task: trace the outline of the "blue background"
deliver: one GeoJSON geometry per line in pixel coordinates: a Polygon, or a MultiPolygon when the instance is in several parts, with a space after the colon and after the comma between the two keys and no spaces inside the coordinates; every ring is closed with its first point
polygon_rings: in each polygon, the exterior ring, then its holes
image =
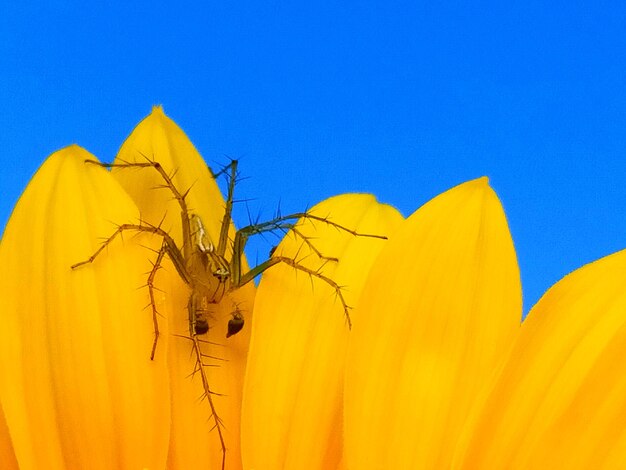
{"type": "Polygon", "coordinates": [[[255,198],[249,209],[269,215],[280,201],[284,212],[298,210],[334,194],[351,191],[370,192],[408,215],[435,195],[466,180],[486,174],[504,204],[519,257],[526,310],[559,278],[585,263],[626,247],[626,163],[626,5],[618,2],[476,2],[471,5],[444,2],[296,2],[271,0],[260,2],[183,2],[175,6],[149,2],[93,2],[87,7],[77,2],[4,2],[0,19],[0,189],[0,228],[4,225],[25,184],[48,154],[75,141],[105,161],[112,160],[123,140],[155,104],[162,104],[209,162],[224,162],[227,155],[242,159],[242,171],[250,178],[239,188],[241,197],[255,198]]]}

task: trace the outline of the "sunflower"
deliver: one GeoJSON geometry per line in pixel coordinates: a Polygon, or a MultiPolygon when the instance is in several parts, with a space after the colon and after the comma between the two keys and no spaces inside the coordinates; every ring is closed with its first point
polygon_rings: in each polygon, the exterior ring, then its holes
{"type": "MultiPolygon", "coordinates": [[[[93,262],[76,270],[70,267],[88,258],[121,223],[158,225],[182,245],[180,209],[155,172],[133,167],[110,171],[84,162],[97,159],[75,144],[51,155],[30,182],[13,212],[0,245],[2,320],[0,341],[0,460],[6,469],[220,469],[231,469],[576,468],[626,468],[626,379],[622,373],[625,348],[626,291],[623,287],[626,254],[618,253],[581,268],[552,287],[521,323],[521,284],[514,247],[500,202],[485,177],[464,183],[434,198],[405,220],[393,207],[378,203],[372,195],[354,194],[332,197],[311,210],[355,231],[389,236],[387,241],[357,236],[305,220],[273,250],[335,280],[350,306],[350,327],[335,291],[319,280],[280,263],[264,272],[258,289],[249,282],[214,308],[206,344],[213,397],[219,417],[211,412],[190,353],[187,307],[190,291],[166,256],[154,279],[160,333],[154,360],[149,360],[154,331],[146,285],[161,243],[157,235],[141,232],[114,239],[93,262]],[[246,326],[238,335],[225,339],[225,327],[234,304],[246,316],[246,326]],[[226,450],[225,465],[216,427],[222,428],[226,450]],[[313,242],[303,249],[303,237],[313,242]],[[327,256],[320,266],[318,253],[327,256]]],[[[184,133],[158,107],[138,125],[119,151],[117,162],[156,160],[173,175],[176,186],[186,191],[189,208],[203,219],[210,240],[218,239],[225,203],[212,175],[184,133]]]]}

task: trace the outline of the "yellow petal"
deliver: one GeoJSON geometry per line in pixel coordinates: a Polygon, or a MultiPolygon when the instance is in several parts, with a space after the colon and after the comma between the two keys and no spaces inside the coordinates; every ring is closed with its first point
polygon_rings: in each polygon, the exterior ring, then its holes
{"type": "Polygon", "coordinates": [[[626,269],[626,252],[622,251],[585,266],[566,277],[550,289],[532,310],[522,326],[519,338],[478,419],[468,430],[469,444],[459,451],[457,466],[465,468],[522,468],[545,469],[562,468],[573,469],[626,468],[626,350],[626,291],[624,284],[626,269]]]}
{"type": "MultiPolygon", "coordinates": [[[[341,457],[342,435],[342,404],[343,374],[347,343],[350,333],[342,305],[332,286],[280,262],[263,273],[256,300],[254,325],[245,386],[242,419],[242,445],[245,468],[270,469],[336,469],[341,457]]],[[[297,227],[324,256],[338,258],[339,262],[324,262],[303,244],[303,239],[289,233],[275,251],[273,255],[294,258],[310,269],[318,270],[342,286],[348,306],[355,304],[370,266],[386,240],[351,235],[323,223],[304,220],[297,227]]],[[[313,208],[310,212],[362,233],[386,235],[394,231],[403,218],[394,208],[377,203],[373,196],[349,194],[332,198],[313,208]]],[[[351,317],[354,325],[360,320],[353,310],[351,317]]]]}
{"type": "MultiPolygon", "coordinates": [[[[138,124],[119,151],[115,163],[158,161],[172,178],[176,189],[182,193],[188,192],[185,198],[190,212],[200,216],[212,243],[217,247],[225,206],[224,199],[206,164],[185,134],[159,107],[155,107],[152,113],[138,124]]],[[[196,361],[190,354],[190,341],[177,336],[169,339],[171,348],[169,358],[172,392],[172,429],[169,459],[169,469],[221,468],[222,451],[220,441],[207,402],[198,400],[203,391],[199,375],[192,376],[196,361]]],[[[246,326],[238,335],[226,339],[226,328],[235,306],[239,306],[246,318],[247,324],[251,323],[255,289],[252,282],[227,297],[215,308],[209,332],[206,336],[205,354],[219,358],[206,360],[215,367],[210,368],[210,385],[213,392],[219,418],[224,422],[225,441],[228,449],[226,467],[230,469],[240,468],[239,431],[243,379],[250,332],[246,326]]],[[[112,173],[133,198],[140,209],[142,221],[163,227],[177,242],[182,250],[181,209],[169,188],[164,187],[164,180],[154,168],[116,168],[112,173]]],[[[159,287],[177,308],[168,318],[172,335],[189,336],[187,304],[190,292],[180,281],[167,285],[157,279],[159,287]]],[[[234,225],[230,226],[230,241],[234,238],[234,225]]],[[[231,257],[232,249],[229,245],[226,258],[231,257]]]]}
{"type": "Polygon", "coordinates": [[[166,458],[169,424],[167,372],[164,362],[150,362],[149,355],[153,335],[151,316],[143,309],[147,301],[146,289],[137,289],[146,282],[139,274],[147,269],[146,252],[138,243],[149,244],[143,237],[113,242],[94,263],[72,270],[70,266],[89,257],[99,245],[98,236],[111,234],[116,227],[109,221],[130,222],[138,216],[134,204],[105,170],[83,162],[94,157],[76,145],[52,154],[34,177],[19,201],[7,225],[0,249],[0,265],[4,274],[0,287],[2,326],[0,332],[0,397],[19,467],[25,469],[103,468],[162,468],[166,458]]]}
{"type": "Polygon", "coordinates": [[[515,253],[501,205],[484,177],[458,186],[432,200],[410,217],[393,236],[380,254],[371,270],[355,313],[361,320],[353,328],[346,370],[345,409],[345,466],[350,469],[447,468],[464,422],[480,389],[488,380],[516,334],[521,316],[521,288],[515,253]]]}
{"type": "MultiPolygon", "coordinates": [[[[186,198],[190,211],[200,215],[212,241],[216,242],[219,237],[225,202],[220,190],[207,165],[189,139],[173,120],[165,115],[161,107],[155,106],[150,115],[140,122],[126,140],[120,149],[114,163],[133,162],[145,163],[148,159],[158,161],[173,178],[176,188],[182,193],[189,192],[186,198]]],[[[164,181],[155,169],[120,168],[113,170],[113,174],[131,196],[140,209],[142,220],[154,224],[160,224],[165,216],[165,220],[162,225],[180,245],[182,239],[180,217],[180,209],[170,190],[163,187],[164,181]]]]}

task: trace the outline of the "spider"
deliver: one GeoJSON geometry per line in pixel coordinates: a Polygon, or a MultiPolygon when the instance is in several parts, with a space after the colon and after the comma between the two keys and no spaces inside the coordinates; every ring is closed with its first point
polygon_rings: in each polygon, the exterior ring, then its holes
{"type": "MultiPolygon", "coordinates": [[[[191,292],[187,304],[189,319],[189,337],[196,363],[194,372],[199,374],[219,439],[222,450],[222,470],[225,466],[226,450],[223,427],[212,398],[215,392],[210,389],[205,358],[210,357],[202,352],[200,336],[208,332],[211,306],[220,302],[224,296],[247,284],[276,264],[283,263],[325,283],[333,289],[343,308],[347,325],[351,329],[350,308],[346,302],[340,286],[335,281],[318,270],[311,269],[300,263],[297,259],[275,254],[273,249],[270,258],[244,273],[242,261],[246,244],[250,237],[259,234],[290,231],[304,243],[323,263],[338,262],[337,258],[324,256],[304,234],[299,231],[296,222],[300,219],[326,224],[355,236],[386,239],[385,236],[359,233],[330,220],[306,211],[283,216],[279,214],[269,221],[251,224],[236,231],[233,241],[229,240],[229,229],[231,225],[238,160],[233,160],[218,173],[211,173],[215,179],[224,173],[228,179],[227,197],[217,246],[210,240],[200,217],[189,210],[186,199],[189,190],[182,192],[174,185],[173,174],[167,173],[160,163],[144,156],[145,162],[103,163],[90,160],[85,162],[107,168],[153,168],[163,181],[162,187],[169,189],[181,209],[182,247],[178,246],[172,236],[159,225],[153,225],[145,222],[121,224],[88,259],[72,265],[73,269],[92,263],[115,238],[126,232],[144,232],[160,236],[162,241],[146,283],[148,288],[154,331],[154,338],[150,355],[151,361],[155,357],[159,334],[158,314],[155,298],[155,279],[166,254],[191,292]],[[227,248],[232,248],[232,256],[227,260],[227,248]]],[[[227,338],[238,333],[244,326],[245,320],[239,308],[235,306],[227,325],[227,338]]]]}

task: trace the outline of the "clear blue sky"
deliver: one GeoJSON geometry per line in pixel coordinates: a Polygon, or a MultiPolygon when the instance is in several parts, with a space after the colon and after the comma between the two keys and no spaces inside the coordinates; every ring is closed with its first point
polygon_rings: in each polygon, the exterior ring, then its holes
{"type": "Polygon", "coordinates": [[[4,226],[13,206],[34,171],[49,153],[74,142],[109,162],[134,125],[158,103],[182,127],[208,161],[224,161],[224,154],[242,159],[242,171],[251,178],[240,187],[244,197],[256,197],[250,208],[269,214],[280,200],[284,211],[297,210],[334,194],[351,191],[370,192],[408,215],[433,196],[465,180],[488,175],[506,210],[519,258],[526,311],[552,283],[579,266],[626,246],[626,4],[622,2],[474,2],[472,6],[443,2],[265,2],[171,2],[166,6],[151,2],[4,2],[0,16],[0,163],[0,227],[4,226]]]}

